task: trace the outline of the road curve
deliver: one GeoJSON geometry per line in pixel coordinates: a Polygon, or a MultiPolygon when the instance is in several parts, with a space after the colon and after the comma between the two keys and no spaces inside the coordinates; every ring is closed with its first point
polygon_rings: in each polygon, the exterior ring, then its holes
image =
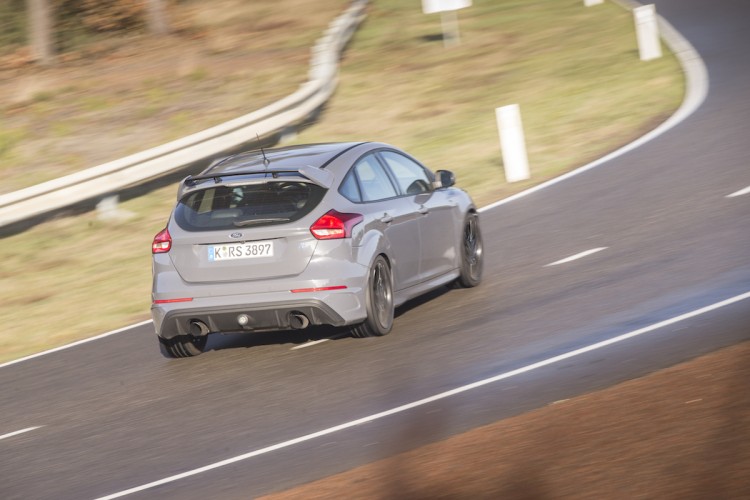
{"type": "Polygon", "coordinates": [[[93,498],[120,492],[327,429],[632,332],[648,333],[440,400],[138,492],[132,498],[249,498],[324,476],[573,395],[597,389],[750,338],[750,300],[741,300],[689,317],[684,314],[750,292],[750,193],[733,195],[750,186],[750,150],[746,122],[750,112],[750,70],[745,49],[750,46],[750,6],[745,0],[656,0],[657,9],[697,48],[707,65],[711,86],[706,101],[690,118],[658,138],[597,168],[482,214],[487,254],[486,282],[477,289],[438,292],[401,310],[392,335],[381,339],[338,339],[295,350],[310,336],[322,339],[332,332],[323,330],[277,336],[219,337],[210,341],[211,352],[193,360],[167,361],[159,355],[150,324],[0,369],[0,495],[4,498],[93,498]],[[648,330],[671,317],[684,319],[648,330]]]}

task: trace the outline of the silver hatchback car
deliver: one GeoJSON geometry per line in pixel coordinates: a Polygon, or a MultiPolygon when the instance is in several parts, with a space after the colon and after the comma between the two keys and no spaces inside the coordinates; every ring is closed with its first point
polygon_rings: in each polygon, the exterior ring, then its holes
{"type": "Polygon", "coordinates": [[[152,244],[153,262],[152,316],[163,353],[169,357],[197,356],[204,350],[209,333],[237,333],[302,329],[315,324],[349,328],[355,337],[383,336],[391,331],[395,307],[436,287],[452,284],[462,287],[476,287],[482,278],[483,251],[478,214],[468,193],[454,187],[455,178],[449,170],[433,173],[400,149],[381,143],[331,143],[287,147],[235,155],[213,163],[197,176],[189,176],[180,184],[177,203],[166,228],[156,235],[152,244]]]}

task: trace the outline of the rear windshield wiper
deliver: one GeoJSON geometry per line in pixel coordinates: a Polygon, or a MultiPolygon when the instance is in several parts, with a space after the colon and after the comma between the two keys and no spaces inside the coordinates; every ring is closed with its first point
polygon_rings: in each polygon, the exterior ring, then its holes
{"type": "Polygon", "coordinates": [[[290,218],[264,218],[260,219],[250,219],[238,221],[234,221],[233,224],[237,227],[244,227],[259,224],[279,222],[286,222],[290,221],[290,218]]]}

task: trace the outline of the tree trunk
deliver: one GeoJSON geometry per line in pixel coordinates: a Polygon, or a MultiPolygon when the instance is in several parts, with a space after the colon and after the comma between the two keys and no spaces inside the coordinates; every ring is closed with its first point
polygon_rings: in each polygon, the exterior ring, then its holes
{"type": "Polygon", "coordinates": [[[52,26],[52,15],[51,6],[49,0],[28,0],[27,4],[29,23],[30,42],[32,55],[35,61],[43,65],[52,65],[55,61],[52,26]]]}
{"type": "Polygon", "coordinates": [[[166,10],[165,0],[148,0],[147,4],[148,10],[148,28],[150,33],[156,35],[167,35],[170,31],[166,10]]]}

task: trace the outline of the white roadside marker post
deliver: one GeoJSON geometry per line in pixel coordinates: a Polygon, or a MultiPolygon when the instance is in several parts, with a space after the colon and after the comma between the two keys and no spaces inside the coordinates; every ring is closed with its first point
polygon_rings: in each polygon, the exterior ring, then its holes
{"type": "Polygon", "coordinates": [[[599,5],[603,3],[603,0],[584,0],[584,4],[587,8],[588,7],[596,5],[599,5]]]}
{"type": "Polygon", "coordinates": [[[458,20],[456,10],[472,6],[472,0],[422,0],[423,14],[441,13],[441,17],[442,37],[444,45],[447,48],[460,45],[460,34],[458,20]]]}
{"type": "Polygon", "coordinates": [[[448,48],[460,45],[460,33],[457,15],[455,10],[445,11],[441,12],[441,22],[443,37],[444,48],[448,48]]]}
{"type": "Polygon", "coordinates": [[[506,180],[510,183],[529,179],[530,175],[524,133],[521,119],[520,108],[518,104],[512,104],[496,108],[496,113],[506,180]]]}
{"type": "Polygon", "coordinates": [[[635,8],[634,13],[635,25],[640,57],[641,61],[647,61],[659,58],[662,56],[661,44],[659,36],[659,30],[657,21],[655,5],[651,4],[635,8]]]}

